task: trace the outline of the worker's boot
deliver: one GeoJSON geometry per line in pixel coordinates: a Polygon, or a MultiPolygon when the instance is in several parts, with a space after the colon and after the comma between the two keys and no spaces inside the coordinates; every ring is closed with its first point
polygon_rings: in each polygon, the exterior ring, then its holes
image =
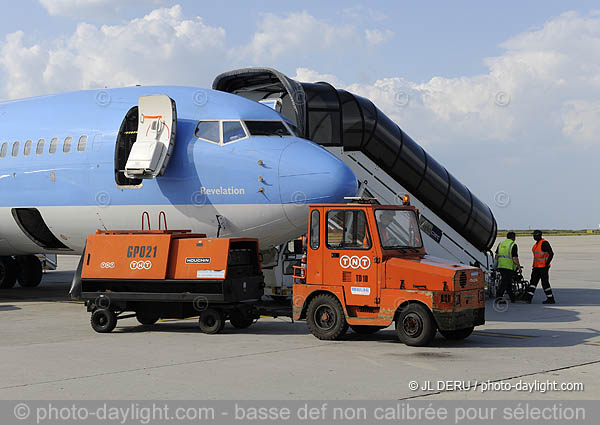
{"type": "Polygon", "coordinates": [[[555,297],[549,297],[551,298],[547,298],[544,302],[543,300],[543,304],[556,304],[556,302],[554,298],[555,297]]]}

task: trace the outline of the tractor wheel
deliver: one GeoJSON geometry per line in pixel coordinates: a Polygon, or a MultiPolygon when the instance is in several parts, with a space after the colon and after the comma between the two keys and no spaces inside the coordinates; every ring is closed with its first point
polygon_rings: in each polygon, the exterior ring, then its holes
{"type": "Polygon", "coordinates": [[[420,304],[410,304],[399,312],[396,322],[396,330],[399,340],[409,346],[428,346],[433,340],[437,331],[435,322],[429,310],[420,304]]]}
{"type": "Polygon", "coordinates": [[[462,340],[468,337],[473,333],[474,327],[470,327],[468,328],[461,329],[455,330],[440,330],[440,332],[446,339],[451,340],[462,340]]]}
{"type": "Polygon", "coordinates": [[[116,327],[117,321],[117,316],[113,311],[105,309],[96,309],[91,316],[91,325],[94,330],[99,333],[110,333],[116,327]]]}
{"type": "Polygon", "coordinates": [[[254,318],[242,312],[237,311],[231,314],[229,319],[232,326],[239,329],[246,329],[254,323],[254,318]]]}
{"type": "Polygon", "coordinates": [[[354,332],[358,334],[365,335],[373,334],[377,332],[382,329],[384,328],[379,326],[361,325],[350,325],[350,327],[354,332]]]}
{"type": "Polygon", "coordinates": [[[147,312],[137,312],[136,314],[136,318],[139,323],[143,325],[153,325],[158,321],[160,317],[156,314],[147,312]]]}
{"type": "Polygon", "coordinates": [[[17,276],[18,266],[13,258],[8,256],[6,257],[0,257],[0,289],[9,289],[15,286],[17,276]]]}
{"type": "Polygon", "coordinates": [[[199,318],[199,325],[200,329],[203,333],[210,334],[214,334],[218,333],[222,331],[225,325],[225,321],[223,313],[219,310],[209,308],[202,311],[199,318]]]}
{"type": "Polygon", "coordinates": [[[336,340],[343,336],[348,331],[348,326],[342,306],[335,296],[327,294],[323,294],[315,297],[310,303],[307,310],[307,324],[312,334],[319,339],[324,340],[336,340]]]}
{"type": "Polygon", "coordinates": [[[16,259],[18,266],[17,278],[20,286],[28,288],[37,287],[41,281],[43,273],[43,269],[42,264],[36,255],[26,255],[24,256],[17,256],[16,259]]]}

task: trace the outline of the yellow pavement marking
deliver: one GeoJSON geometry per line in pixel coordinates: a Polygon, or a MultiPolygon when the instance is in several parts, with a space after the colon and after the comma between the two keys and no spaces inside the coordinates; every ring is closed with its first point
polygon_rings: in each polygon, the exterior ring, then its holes
{"type": "Polygon", "coordinates": [[[472,333],[475,335],[485,336],[498,337],[511,338],[518,339],[524,339],[535,338],[535,336],[523,335],[509,334],[490,332],[476,331],[472,333]]]}
{"type": "Polygon", "coordinates": [[[585,344],[589,345],[596,345],[600,346],[600,342],[589,342],[585,344]]]}
{"type": "Polygon", "coordinates": [[[199,317],[200,316],[195,316],[193,317],[188,317],[183,319],[175,318],[170,318],[160,319],[159,322],[177,321],[184,320],[194,319],[198,319],[199,317]]]}

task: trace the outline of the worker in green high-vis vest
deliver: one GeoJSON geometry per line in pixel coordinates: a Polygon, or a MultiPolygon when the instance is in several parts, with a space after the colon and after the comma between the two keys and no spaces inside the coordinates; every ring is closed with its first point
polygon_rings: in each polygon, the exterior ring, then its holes
{"type": "Polygon", "coordinates": [[[515,301],[512,285],[513,278],[515,271],[520,265],[518,257],[518,248],[515,242],[516,238],[515,232],[507,232],[506,240],[499,244],[496,251],[497,268],[501,276],[501,282],[496,295],[497,296],[496,301],[502,299],[505,291],[507,292],[510,298],[511,302],[515,301]]]}

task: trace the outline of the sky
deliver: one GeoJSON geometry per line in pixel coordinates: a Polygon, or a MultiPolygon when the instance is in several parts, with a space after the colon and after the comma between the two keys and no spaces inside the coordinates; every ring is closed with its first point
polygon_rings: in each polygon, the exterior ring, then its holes
{"type": "Polygon", "coordinates": [[[210,87],[216,74],[248,66],[269,66],[301,81],[327,81],[371,100],[493,210],[500,228],[597,228],[600,224],[600,27],[600,5],[595,1],[562,1],[546,0],[490,2],[470,1],[317,1],[287,2],[230,0],[223,2],[192,0],[23,0],[19,2],[4,1],[0,21],[0,99],[5,100],[73,90],[135,85],[170,84],[210,87]]]}

